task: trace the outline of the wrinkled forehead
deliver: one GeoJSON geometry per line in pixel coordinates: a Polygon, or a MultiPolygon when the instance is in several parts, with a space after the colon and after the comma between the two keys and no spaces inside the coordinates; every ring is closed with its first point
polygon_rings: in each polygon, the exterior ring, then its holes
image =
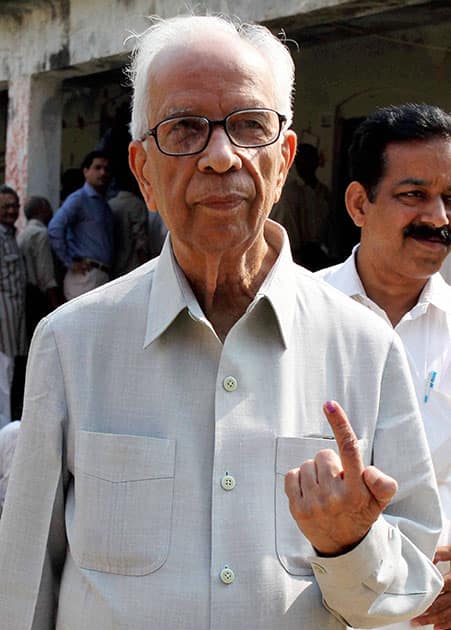
{"type": "MultiPolygon", "coordinates": [[[[259,50],[248,42],[241,39],[238,35],[218,31],[201,37],[197,34],[187,35],[176,43],[166,47],[155,56],[150,69],[149,80],[149,92],[151,109],[160,104],[163,98],[167,102],[178,97],[184,92],[189,96],[197,91],[206,96],[216,94],[220,97],[228,92],[232,94],[248,91],[264,95],[271,94],[272,102],[274,92],[272,72],[267,61],[259,50]]],[[[265,102],[267,107],[275,104],[265,102]]]]}

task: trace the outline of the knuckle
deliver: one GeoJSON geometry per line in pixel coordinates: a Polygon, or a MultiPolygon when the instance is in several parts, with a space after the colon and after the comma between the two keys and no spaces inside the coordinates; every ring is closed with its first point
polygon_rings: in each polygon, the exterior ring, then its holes
{"type": "Polygon", "coordinates": [[[317,453],[316,457],[319,458],[326,460],[331,458],[335,458],[336,456],[336,452],[331,449],[322,449],[317,453]]]}
{"type": "Polygon", "coordinates": [[[299,469],[292,469],[285,474],[284,483],[285,490],[287,494],[292,493],[293,489],[298,486],[298,477],[299,469]]]}
{"type": "Polygon", "coordinates": [[[358,440],[354,434],[347,433],[343,437],[341,444],[341,449],[344,454],[348,456],[352,456],[357,455],[359,451],[358,440]]]}
{"type": "Polygon", "coordinates": [[[305,473],[311,470],[311,469],[315,464],[314,460],[312,459],[308,459],[301,464],[300,469],[301,475],[303,471],[305,473]]]}

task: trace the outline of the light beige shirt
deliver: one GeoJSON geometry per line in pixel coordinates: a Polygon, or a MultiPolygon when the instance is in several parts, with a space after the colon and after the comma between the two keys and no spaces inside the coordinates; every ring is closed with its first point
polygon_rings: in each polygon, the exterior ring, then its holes
{"type": "Polygon", "coordinates": [[[378,317],[362,317],[362,308],[291,262],[286,234],[275,223],[267,222],[266,237],[281,254],[244,316],[233,326],[223,345],[204,315],[172,253],[168,238],[160,258],[61,307],[40,324],[32,345],[23,420],[0,531],[0,619],[7,630],[228,630],[232,627],[260,630],[335,630],[349,624],[380,624],[424,609],[442,586],[439,575],[426,556],[432,554],[440,527],[437,491],[408,367],[399,340],[378,317]],[[366,464],[373,462],[398,481],[399,490],[391,505],[355,550],[336,558],[318,558],[291,518],[283,488],[285,473],[322,449],[336,446],[321,408],[326,399],[341,401],[353,422],[366,464]]]}

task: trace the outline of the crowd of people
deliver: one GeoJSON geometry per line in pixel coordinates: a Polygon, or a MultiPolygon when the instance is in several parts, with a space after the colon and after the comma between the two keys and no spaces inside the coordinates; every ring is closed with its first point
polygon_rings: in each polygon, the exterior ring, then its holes
{"type": "Polygon", "coordinates": [[[101,151],[92,151],[84,159],[79,172],[84,182],[82,186],[65,194],[61,205],[54,214],[50,202],[43,196],[30,196],[22,206],[27,221],[26,226],[16,235],[15,224],[19,216],[20,202],[17,192],[8,185],[0,185],[0,287],[1,291],[0,312],[0,427],[12,420],[19,420],[22,412],[26,359],[30,342],[38,322],[62,303],[125,273],[159,254],[167,231],[158,213],[149,213],[138,188],[128,169],[124,171],[120,180],[115,181],[114,197],[108,196],[111,177],[109,154],[101,151]]]}
{"type": "Polygon", "coordinates": [[[115,169],[117,195],[108,199],[111,159],[102,147],[88,154],[82,164],[84,184],[66,197],[54,216],[46,199],[34,196],[23,207],[29,223],[16,240],[14,229],[20,202],[13,188],[0,187],[1,304],[0,339],[7,383],[13,385],[33,330],[22,422],[9,423],[3,450],[9,463],[16,448],[0,530],[0,618],[8,630],[221,629],[234,625],[261,630],[307,630],[375,627],[449,629],[451,620],[451,288],[439,273],[451,249],[451,116],[434,105],[408,104],[379,108],[357,128],[350,150],[351,181],[345,195],[347,211],[362,235],[347,261],[312,273],[296,262],[315,269],[328,263],[329,192],[316,176],[318,149],[300,144],[291,126],[294,66],[286,47],[265,28],[219,17],[191,16],[155,21],[139,40],[130,71],[134,88],[129,157],[134,178],[115,169]],[[61,285],[54,270],[55,255],[65,271],[61,285]],[[155,251],[149,245],[149,232],[159,235],[155,251]],[[282,193],[292,164],[296,172],[282,193]]]}

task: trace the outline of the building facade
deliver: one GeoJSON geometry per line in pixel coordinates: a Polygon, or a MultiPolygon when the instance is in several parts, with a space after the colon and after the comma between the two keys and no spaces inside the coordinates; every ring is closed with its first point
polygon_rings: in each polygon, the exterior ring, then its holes
{"type": "MultiPolygon", "coordinates": [[[[128,106],[129,94],[123,70],[133,43],[130,32],[141,32],[147,27],[147,15],[172,16],[186,10],[186,2],[173,0],[0,0],[0,178],[18,190],[21,199],[32,194],[45,195],[56,208],[60,202],[61,174],[78,166],[85,153],[94,148],[128,106]]],[[[234,14],[243,20],[264,23],[276,33],[283,32],[294,58],[297,77],[294,126],[301,140],[317,146],[321,155],[320,179],[330,187],[340,213],[340,197],[346,181],[346,150],[353,130],[358,122],[377,106],[410,101],[431,102],[451,111],[451,8],[448,0],[276,0],[209,0],[195,3],[196,10],[234,14]]]]}

